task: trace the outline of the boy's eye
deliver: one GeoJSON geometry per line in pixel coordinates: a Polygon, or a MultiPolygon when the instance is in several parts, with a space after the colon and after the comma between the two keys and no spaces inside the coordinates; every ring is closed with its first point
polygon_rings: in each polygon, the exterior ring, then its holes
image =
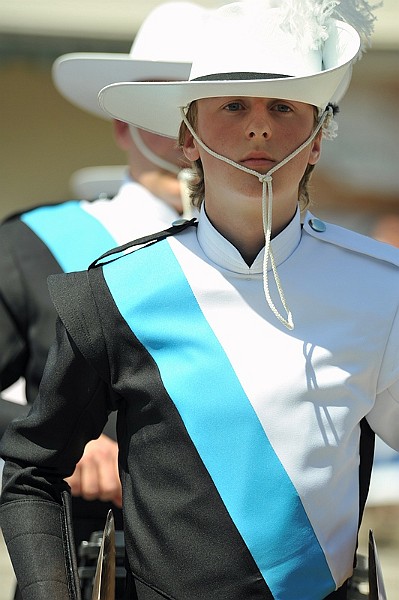
{"type": "Polygon", "coordinates": [[[279,112],[290,112],[291,110],[290,106],[287,105],[282,103],[275,104],[273,108],[279,112]]]}
{"type": "Polygon", "coordinates": [[[239,102],[229,102],[225,107],[226,110],[233,112],[238,111],[242,109],[242,104],[239,102]]]}

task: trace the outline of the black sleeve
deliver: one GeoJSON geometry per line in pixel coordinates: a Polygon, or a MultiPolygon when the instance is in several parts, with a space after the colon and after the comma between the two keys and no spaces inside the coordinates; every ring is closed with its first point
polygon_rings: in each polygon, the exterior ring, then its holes
{"type": "Polygon", "coordinates": [[[19,268],[13,249],[12,239],[17,232],[15,225],[11,223],[7,223],[0,226],[0,389],[4,390],[18,380],[20,376],[24,374],[28,351],[26,340],[26,331],[28,315],[28,307],[26,299],[26,292],[22,274],[19,268]]]}
{"type": "MultiPolygon", "coordinates": [[[[39,360],[38,355],[43,346],[48,349],[50,343],[47,338],[52,337],[47,330],[43,330],[45,319],[50,320],[52,331],[54,326],[56,315],[53,307],[54,318],[43,309],[47,304],[42,299],[43,295],[48,296],[46,280],[49,273],[59,273],[59,266],[48,250],[24,224],[17,217],[0,225],[0,390],[4,390],[22,377],[27,377],[28,397],[33,400],[37,394],[36,384],[33,380],[33,375],[39,375],[36,371],[40,367],[40,377],[45,363],[45,358],[39,360]],[[28,333],[31,328],[34,338],[30,342],[28,333]],[[30,274],[32,278],[31,285],[25,280],[30,274]],[[31,310],[36,313],[36,320],[32,320],[31,310]],[[37,357],[32,360],[32,352],[37,352],[37,357]],[[32,341],[41,342],[33,346],[32,341]]],[[[11,420],[25,416],[29,412],[29,407],[8,401],[0,396],[0,439],[11,420]]],[[[116,417],[111,413],[103,433],[112,439],[116,440],[116,417]]],[[[53,306],[49,298],[48,305],[53,306]]]]}
{"type": "MultiPolygon", "coordinates": [[[[14,420],[4,434],[0,444],[1,455],[4,460],[10,460],[23,466],[25,462],[28,467],[27,474],[30,479],[32,464],[49,482],[49,486],[40,485],[40,495],[47,499],[59,501],[61,491],[66,489],[63,479],[73,473],[76,464],[82,456],[87,441],[98,438],[102,431],[112,408],[108,387],[77,347],[62,323],[58,320],[56,341],[50,350],[39,394],[26,418],[14,420]]],[[[16,496],[23,493],[25,482],[23,468],[20,473],[21,479],[13,479],[16,496]]],[[[7,498],[4,487],[2,499],[7,498]]]]}
{"type": "MultiPolygon", "coordinates": [[[[18,380],[20,376],[24,374],[28,352],[26,338],[27,308],[25,287],[22,274],[20,270],[10,242],[16,232],[13,224],[9,223],[0,227],[0,390],[4,390],[18,380]]],[[[25,416],[29,410],[28,406],[8,401],[0,397],[0,439],[8,425],[13,419],[25,416]]]]}
{"type": "MultiPolygon", "coordinates": [[[[78,333],[79,347],[64,324],[58,319],[56,340],[49,354],[39,393],[28,416],[24,419],[13,421],[5,433],[0,444],[0,452],[5,461],[0,512],[0,522],[22,593],[26,590],[26,598],[37,600],[52,598],[70,600],[68,578],[69,568],[63,553],[64,519],[63,496],[69,489],[63,478],[72,474],[87,442],[101,434],[110,412],[116,407],[106,377],[101,376],[91,362],[96,350],[87,346],[97,343],[98,348],[102,348],[102,342],[94,339],[95,333],[101,329],[98,325],[89,331],[90,325],[94,323],[95,310],[89,310],[89,323],[81,316],[77,306],[84,303],[80,292],[75,296],[68,291],[69,304],[68,315],[61,314],[78,333]],[[42,569],[46,564],[51,564],[51,570],[42,569]],[[32,552],[36,544],[40,552],[32,552]]],[[[107,358],[102,356],[103,363],[107,363],[107,358]]]]}
{"type": "Polygon", "coordinates": [[[29,411],[29,406],[10,401],[0,398],[0,439],[10,422],[14,419],[19,418],[26,416],[29,411]]]}

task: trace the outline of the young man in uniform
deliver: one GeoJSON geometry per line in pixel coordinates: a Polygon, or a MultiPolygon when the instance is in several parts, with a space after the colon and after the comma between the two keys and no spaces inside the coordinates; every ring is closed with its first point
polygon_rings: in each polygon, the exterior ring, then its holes
{"type": "MultiPolygon", "coordinates": [[[[322,133],[333,133],[333,107],[345,92],[361,41],[355,28],[342,20],[344,5],[303,6],[294,16],[292,3],[248,0],[224,6],[209,19],[188,83],[128,83],[105,87],[99,98],[110,115],[165,135],[180,136],[185,156],[196,164],[200,178],[194,193],[200,206],[200,219],[180,224],[165,232],[104,256],[86,272],[54,277],[49,286],[59,316],[57,342],[50,354],[39,397],[29,418],[10,427],[1,445],[6,464],[1,513],[4,534],[20,580],[40,597],[41,581],[23,564],[24,547],[45,533],[54,539],[51,555],[58,575],[49,574],[43,589],[67,600],[72,582],[58,521],[65,518],[69,493],[62,479],[73,470],[87,440],[98,435],[110,411],[117,411],[129,587],[125,598],[193,600],[346,600],[347,582],[352,572],[360,523],[368,488],[375,432],[398,450],[399,379],[398,340],[399,257],[396,250],[320,220],[308,213],[301,225],[298,198],[306,196],[306,178],[320,157],[322,133]],[[19,500],[25,482],[33,491],[27,504],[19,500]],[[43,445],[48,430],[54,435],[43,445]]],[[[371,15],[354,12],[360,30],[365,28],[371,15]]]]}

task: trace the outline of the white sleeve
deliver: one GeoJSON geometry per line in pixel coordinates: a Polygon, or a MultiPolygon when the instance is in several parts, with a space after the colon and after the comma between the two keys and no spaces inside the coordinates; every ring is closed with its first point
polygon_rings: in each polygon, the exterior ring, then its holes
{"type": "Polygon", "coordinates": [[[393,322],[381,367],[378,383],[377,393],[375,405],[368,415],[367,419],[370,425],[377,435],[383,439],[387,444],[399,452],[399,312],[397,312],[393,322]]]}
{"type": "Polygon", "coordinates": [[[399,381],[396,381],[391,387],[377,396],[376,402],[374,407],[368,415],[367,419],[371,427],[380,438],[387,444],[395,450],[399,451],[399,381]]]}

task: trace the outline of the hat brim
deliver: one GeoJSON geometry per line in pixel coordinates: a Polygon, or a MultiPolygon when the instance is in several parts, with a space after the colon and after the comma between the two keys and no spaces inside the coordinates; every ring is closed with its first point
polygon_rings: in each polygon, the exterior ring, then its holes
{"type": "Polygon", "coordinates": [[[175,80],[176,81],[187,80],[190,74],[191,62],[172,62],[133,60],[128,54],[86,53],[71,53],[60,57],[54,62],[52,73],[54,83],[59,92],[69,101],[76,106],[96,116],[106,119],[113,118],[101,109],[98,102],[98,93],[104,87],[118,82],[159,81],[175,80]]]}
{"type": "Polygon", "coordinates": [[[113,117],[149,131],[173,138],[177,138],[181,120],[180,107],[185,107],[195,100],[218,97],[257,97],[278,98],[307,103],[323,109],[332,101],[338,101],[345,91],[350,79],[351,60],[341,66],[304,77],[290,77],[267,79],[208,81],[163,82],[154,83],[130,82],[120,83],[107,86],[99,93],[99,103],[106,112],[113,117]]]}

